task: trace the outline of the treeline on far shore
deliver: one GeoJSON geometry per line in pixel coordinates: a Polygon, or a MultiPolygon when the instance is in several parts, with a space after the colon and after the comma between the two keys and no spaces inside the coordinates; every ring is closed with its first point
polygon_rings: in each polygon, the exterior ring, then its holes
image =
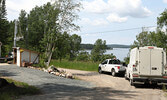
{"type": "MultiPolygon", "coordinates": [[[[107,47],[107,49],[120,48],[130,48],[131,46],[132,45],[128,45],[116,44],[108,44],[107,47]]],[[[81,50],[83,49],[90,50],[94,48],[94,44],[80,44],[81,50]]]]}

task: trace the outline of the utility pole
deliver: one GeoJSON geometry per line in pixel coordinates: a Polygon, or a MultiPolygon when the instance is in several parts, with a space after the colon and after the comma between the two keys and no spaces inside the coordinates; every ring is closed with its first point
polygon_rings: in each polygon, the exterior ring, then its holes
{"type": "Polygon", "coordinates": [[[1,50],[2,42],[0,42],[0,58],[1,56],[1,50]]]}
{"type": "Polygon", "coordinates": [[[15,24],[14,37],[14,47],[16,47],[16,40],[17,28],[17,20],[15,20],[15,24]]]}

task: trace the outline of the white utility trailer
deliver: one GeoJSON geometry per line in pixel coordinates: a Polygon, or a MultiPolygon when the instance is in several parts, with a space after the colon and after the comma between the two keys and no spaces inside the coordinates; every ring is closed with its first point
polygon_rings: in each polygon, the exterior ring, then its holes
{"type": "Polygon", "coordinates": [[[146,46],[144,47],[140,47],[132,49],[130,53],[130,61],[126,70],[125,78],[129,79],[131,85],[134,85],[135,82],[153,83],[167,83],[167,69],[166,58],[166,54],[165,49],[152,46],[146,46]]]}

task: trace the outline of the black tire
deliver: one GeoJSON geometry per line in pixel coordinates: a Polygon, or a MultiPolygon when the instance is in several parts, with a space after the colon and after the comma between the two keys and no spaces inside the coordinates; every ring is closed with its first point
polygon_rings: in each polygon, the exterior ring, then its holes
{"type": "Polygon", "coordinates": [[[100,68],[99,66],[98,71],[101,75],[103,72],[101,69],[101,67],[100,68]]]}
{"type": "Polygon", "coordinates": [[[115,70],[113,69],[112,68],[111,74],[112,76],[116,76],[115,70]]]}
{"type": "Polygon", "coordinates": [[[134,84],[133,79],[130,79],[130,85],[133,86],[134,86],[134,84]]]}

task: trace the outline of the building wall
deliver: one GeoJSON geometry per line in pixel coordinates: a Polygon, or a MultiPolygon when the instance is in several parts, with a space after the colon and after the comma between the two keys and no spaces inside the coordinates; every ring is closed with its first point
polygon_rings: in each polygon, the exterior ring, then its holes
{"type": "Polygon", "coordinates": [[[21,62],[25,61],[26,62],[30,62],[29,59],[30,54],[28,53],[31,53],[27,51],[23,51],[21,54],[21,62]]]}
{"type": "Polygon", "coordinates": [[[39,58],[37,53],[33,53],[31,52],[31,62],[34,62],[34,63],[39,63],[39,58]],[[35,61],[35,59],[37,60],[35,61]],[[38,57],[38,58],[37,58],[38,57]],[[36,59],[37,58],[37,59],[36,59]],[[35,62],[34,61],[35,61],[35,62]]]}
{"type": "Polygon", "coordinates": [[[21,60],[20,55],[20,51],[18,47],[17,49],[17,59],[16,63],[17,61],[17,66],[21,66],[20,63],[20,58],[21,60]]]}

